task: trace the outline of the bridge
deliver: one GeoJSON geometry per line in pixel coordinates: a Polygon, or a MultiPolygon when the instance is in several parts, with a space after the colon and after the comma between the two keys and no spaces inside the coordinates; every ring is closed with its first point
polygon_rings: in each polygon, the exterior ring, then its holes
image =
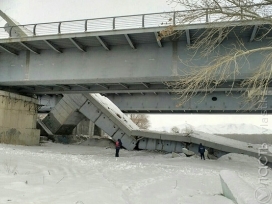
{"type": "MultiPolygon", "coordinates": [[[[259,64],[262,59],[257,53],[251,55],[247,63],[241,62],[241,73],[236,77],[234,88],[232,78],[227,79],[226,83],[217,88],[214,92],[208,95],[202,100],[205,95],[204,90],[196,90],[200,92],[187,103],[179,107],[176,106],[176,91],[167,87],[164,82],[176,81],[178,76],[191,71],[190,67],[181,62],[180,58],[184,61],[191,59],[193,51],[188,48],[193,44],[194,40],[202,34],[205,29],[209,29],[211,23],[215,26],[221,26],[227,22],[215,22],[219,17],[207,11],[207,16],[189,25],[178,25],[178,18],[184,11],[175,11],[177,12],[158,13],[91,19],[20,25],[3,13],[2,17],[8,22],[5,27],[0,28],[0,46],[1,50],[0,59],[0,89],[30,96],[34,94],[39,97],[42,104],[48,103],[48,95],[53,97],[49,107],[42,107],[40,111],[49,111],[54,105],[54,96],[61,94],[88,93],[101,93],[114,101],[124,112],[157,113],[260,113],[258,109],[248,110],[240,96],[243,89],[239,84],[241,80],[253,74],[256,70],[255,65],[259,64]],[[158,38],[159,32],[168,26],[174,26],[174,30],[185,31],[179,35],[162,39],[158,38]],[[228,93],[232,86],[232,94],[228,93]]],[[[229,45],[236,42],[236,35],[243,41],[246,48],[258,48],[267,44],[272,34],[268,34],[268,38],[259,42],[254,39],[263,33],[265,26],[260,27],[260,22],[248,21],[232,21],[229,26],[234,28],[219,46],[219,51],[224,52],[229,45]]],[[[211,59],[202,59],[198,52],[192,62],[195,66],[209,63],[211,59]]],[[[269,92],[266,99],[268,104],[266,112],[271,113],[271,97],[269,92]]]]}
{"type": "MultiPolygon", "coordinates": [[[[6,27],[0,28],[0,87],[4,92],[6,103],[9,108],[9,92],[14,92],[18,94],[37,97],[40,105],[44,106],[40,111],[50,112],[39,124],[49,135],[56,134],[65,135],[70,134],[73,129],[83,118],[87,118],[103,130],[115,140],[121,138],[126,149],[131,150],[137,147],[141,149],[158,150],[183,152],[190,156],[197,149],[197,145],[201,142],[210,149],[210,156],[218,157],[229,152],[242,153],[257,157],[260,146],[252,146],[244,143],[199,132],[195,132],[189,135],[179,135],[148,131],[140,131],[122,112],[161,113],[166,112],[177,113],[250,113],[240,96],[243,90],[239,85],[242,79],[252,75],[256,70],[256,65],[261,62],[261,56],[255,53],[251,55],[247,62],[240,61],[241,72],[235,79],[233,88],[233,78],[227,78],[225,83],[207,96],[204,90],[197,90],[199,93],[180,107],[176,107],[175,90],[169,89],[164,82],[174,82],[185,72],[190,73],[190,67],[182,63],[180,59],[185,60],[191,59],[192,51],[188,48],[194,43],[194,39],[200,36],[204,30],[210,28],[210,24],[220,27],[227,22],[215,22],[217,17],[208,11],[205,17],[189,25],[176,25],[182,12],[159,13],[94,19],[34,24],[30,25],[20,25],[1,11],[0,15],[7,21],[6,27]],[[158,32],[170,25],[177,31],[185,31],[178,35],[161,39],[158,32]],[[233,94],[228,94],[231,88],[233,94]]],[[[227,38],[221,42],[218,51],[225,53],[230,43],[235,43],[237,34],[247,48],[258,48],[266,45],[269,39],[258,41],[253,40],[263,33],[266,25],[260,26],[260,22],[248,21],[232,21],[229,26],[233,27],[227,38]]],[[[200,66],[209,63],[211,59],[204,59],[196,52],[196,58],[193,63],[200,66]]],[[[266,97],[266,112],[271,114],[272,106],[272,98],[269,91],[266,97]]],[[[35,116],[33,110],[35,99],[29,107],[33,116],[29,119],[32,130],[36,121],[31,121],[35,116]]],[[[7,139],[15,137],[10,130],[14,129],[11,120],[11,128],[7,127],[7,139]]],[[[267,154],[267,161],[272,162],[272,154],[267,154]]],[[[251,111],[258,113],[263,111],[256,107],[251,111]]],[[[13,95],[14,104],[18,102],[18,97],[13,95]]],[[[10,111],[12,118],[16,118],[13,112],[7,109],[3,111],[10,111]]],[[[22,106],[26,109],[23,101],[18,109],[22,106]]],[[[271,32],[268,37],[272,36],[271,32]]]]}

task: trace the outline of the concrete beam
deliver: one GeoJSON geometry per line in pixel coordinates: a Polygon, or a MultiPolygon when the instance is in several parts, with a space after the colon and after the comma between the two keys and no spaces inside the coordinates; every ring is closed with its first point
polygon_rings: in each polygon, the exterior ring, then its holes
{"type": "Polygon", "coordinates": [[[19,43],[19,44],[26,48],[28,50],[36,54],[40,54],[40,50],[39,50],[32,46],[27,44],[28,43],[20,42],[19,43]]]}
{"type": "MultiPolygon", "coordinates": [[[[130,94],[120,94],[108,95],[107,98],[111,100],[115,105],[125,112],[131,113],[135,113],[137,109],[137,111],[143,113],[149,113],[147,112],[158,113],[160,112],[165,113],[195,113],[202,114],[206,113],[235,114],[258,114],[264,111],[259,108],[254,108],[249,111],[244,107],[243,103],[243,99],[239,93],[234,93],[230,95],[219,92],[205,96],[204,94],[199,94],[183,105],[178,107],[177,105],[179,101],[175,96],[164,93],[157,93],[157,96],[153,93],[147,94],[149,93],[130,94]],[[213,100],[213,97],[216,97],[216,101],[213,100]],[[207,97],[204,100],[203,97],[207,97]]],[[[45,105],[39,110],[42,112],[47,112],[52,109],[55,105],[54,104],[55,99],[53,96],[51,100],[49,100],[48,96],[40,96],[41,104],[46,104],[47,101],[52,101],[49,103],[48,107],[45,105]]],[[[272,113],[272,96],[268,96],[264,99],[267,103],[267,108],[266,110],[268,114],[272,113]]]]}
{"type": "Polygon", "coordinates": [[[189,45],[190,47],[191,43],[190,30],[185,30],[186,35],[187,45],[189,45]]]}
{"type": "Polygon", "coordinates": [[[64,85],[56,84],[55,86],[59,87],[65,90],[71,90],[71,87],[66,85],[64,85]]]}
{"type": "Polygon", "coordinates": [[[142,83],[143,86],[147,88],[149,88],[149,85],[146,83],[142,83]]]}
{"type": "Polygon", "coordinates": [[[250,36],[249,42],[252,42],[255,38],[258,28],[258,25],[254,25],[251,35],[251,38],[250,36]]]}
{"type": "Polygon", "coordinates": [[[85,85],[77,84],[76,84],[75,85],[84,89],[89,90],[91,88],[85,85]]]}
{"type": "Polygon", "coordinates": [[[9,47],[3,44],[0,44],[0,48],[9,53],[14,55],[18,55],[18,51],[16,51],[16,50],[9,47]]]}
{"type": "Polygon", "coordinates": [[[159,47],[162,47],[162,44],[160,38],[159,40],[159,36],[157,32],[154,32],[155,36],[157,42],[159,47]]]}
{"type": "Polygon", "coordinates": [[[46,126],[53,134],[66,135],[72,134],[73,129],[74,129],[81,120],[85,118],[81,113],[77,112],[77,110],[86,102],[86,98],[81,95],[77,94],[74,94],[69,96],[65,95],[42,121],[46,126]]]}
{"type": "MultiPolygon", "coordinates": [[[[263,112],[260,108],[255,107],[251,108],[249,103],[246,107],[244,104],[244,100],[239,93],[233,93],[230,95],[220,92],[217,92],[207,95],[200,93],[195,96],[186,103],[180,106],[177,106],[179,101],[177,96],[170,95],[166,93],[148,94],[143,95],[139,93],[132,96],[122,94],[118,96],[114,95],[108,95],[107,97],[123,111],[132,113],[136,110],[142,113],[145,113],[149,111],[154,112],[158,112],[160,111],[166,113],[174,112],[179,113],[210,113],[220,113],[224,114],[231,113],[240,114],[245,113],[249,113],[253,114],[263,112]]],[[[268,96],[264,98],[267,103],[267,107],[266,111],[269,113],[272,113],[272,96],[268,96]]]]}
{"type": "Polygon", "coordinates": [[[128,86],[124,84],[120,83],[118,84],[127,89],[129,89],[129,86],[128,86]]]}
{"type": "Polygon", "coordinates": [[[100,36],[96,36],[97,39],[104,48],[109,51],[110,50],[108,45],[107,44],[100,36]]]}
{"type": "Polygon", "coordinates": [[[50,47],[54,50],[59,53],[62,53],[62,49],[60,48],[56,45],[50,41],[48,40],[44,40],[44,41],[48,46],[49,44],[49,48],[50,47]]]}
{"type": "Polygon", "coordinates": [[[53,88],[46,86],[40,85],[36,86],[39,87],[43,89],[52,91],[53,89],[53,88]]]}
{"type": "Polygon", "coordinates": [[[134,44],[130,38],[128,34],[125,34],[125,37],[129,44],[132,49],[136,49],[135,45],[134,44]]]}
{"type": "Polygon", "coordinates": [[[103,87],[105,89],[109,89],[109,87],[105,85],[97,83],[97,85],[103,87]]]}
{"type": "Polygon", "coordinates": [[[86,48],[82,45],[74,38],[69,38],[69,39],[80,51],[85,52],[86,52],[86,48]]]}

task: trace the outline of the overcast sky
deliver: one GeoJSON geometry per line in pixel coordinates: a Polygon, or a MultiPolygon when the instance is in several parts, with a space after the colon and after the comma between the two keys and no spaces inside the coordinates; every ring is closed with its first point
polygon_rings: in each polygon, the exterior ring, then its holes
{"type": "Polygon", "coordinates": [[[68,20],[81,19],[101,17],[106,17],[124,15],[138,14],[145,13],[169,11],[175,9],[179,9],[173,5],[168,5],[167,0],[0,0],[0,6],[1,10],[5,12],[12,17],[22,24],[31,23],[44,22],[55,21],[68,20]]]}
{"type": "MultiPolygon", "coordinates": [[[[156,12],[160,12],[174,10],[182,10],[175,5],[168,5],[167,0],[0,0],[0,9],[21,24],[56,21],[81,19],[125,15],[156,12]]],[[[170,115],[166,114],[162,115],[154,114],[149,116],[150,117],[153,128],[163,126],[173,126],[185,123],[188,123],[195,126],[203,124],[241,123],[247,123],[259,126],[266,125],[263,120],[268,120],[268,125],[272,126],[272,116],[265,116],[260,114],[252,115],[198,115],[178,114],[170,115]]],[[[0,26],[4,25],[5,21],[0,18],[0,26]]]]}

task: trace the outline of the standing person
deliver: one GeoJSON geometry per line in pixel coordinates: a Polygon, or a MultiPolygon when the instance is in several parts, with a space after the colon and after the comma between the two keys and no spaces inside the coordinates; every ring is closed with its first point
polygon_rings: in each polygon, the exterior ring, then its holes
{"type": "Polygon", "coordinates": [[[198,151],[199,152],[201,156],[201,161],[203,157],[204,161],[205,159],[204,153],[205,151],[205,147],[201,144],[203,143],[200,143],[198,151]]]}
{"type": "Polygon", "coordinates": [[[115,157],[119,157],[119,151],[122,146],[122,143],[120,139],[119,138],[116,142],[116,152],[115,157]]]}

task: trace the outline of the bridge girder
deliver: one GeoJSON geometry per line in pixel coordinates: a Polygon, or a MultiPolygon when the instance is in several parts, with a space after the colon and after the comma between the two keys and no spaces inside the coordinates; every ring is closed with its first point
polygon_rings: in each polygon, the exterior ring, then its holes
{"type": "MultiPolygon", "coordinates": [[[[177,37],[160,39],[158,32],[166,27],[145,27],[143,18],[142,28],[105,30],[88,32],[86,19],[84,32],[70,33],[61,33],[62,21],[58,25],[57,34],[36,35],[38,24],[33,27],[34,34],[22,25],[18,27],[19,31],[26,31],[22,37],[17,36],[6,39],[0,39],[0,46],[3,51],[0,56],[0,89],[11,91],[23,94],[32,95],[82,93],[101,93],[111,98],[113,93],[115,98],[128,97],[137,101],[136,97],[141,96],[153,102],[157,100],[163,101],[162,96],[168,99],[167,103],[171,103],[170,99],[175,91],[168,88],[163,82],[175,81],[184,73],[190,73],[190,66],[183,62],[191,62],[198,67],[209,63],[213,58],[203,59],[199,53],[195,54],[196,60],[190,61],[193,52],[187,49],[193,43],[195,38],[201,35],[205,29],[209,29],[209,24],[198,24],[179,26],[174,26],[175,31],[185,31],[177,37]]],[[[224,54],[229,45],[236,42],[237,30],[240,40],[244,42],[247,49],[262,47],[266,45],[266,40],[252,43],[260,31],[260,22],[254,21],[229,22],[229,26],[236,26],[230,34],[219,42],[218,51],[224,54]]],[[[233,79],[229,77],[224,85],[216,89],[214,94],[219,94],[227,104],[232,100],[229,98],[224,98],[224,94],[231,89],[237,94],[245,90],[239,86],[240,81],[252,75],[256,70],[257,65],[261,62],[261,56],[253,53],[248,60],[239,62],[241,66],[240,73],[235,79],[234,86],[230,85],[233,79]]],[[[168,108],[165,103],[161,108],[136,110],[134,107],[132,111],[141,112],[180,112],[182,109],[168,108]]],[[[192,112],[221,111],[204,107],[202,111],[195,108],[192,112]]],[[[212,27],[221,27],[226,22],[214,22],[212,27]]],[[[224,110],[228,112],[233,112],[238,109],[233,108],[224,110]]],[[[17,26],[9,28],[16,32],[17,26]]],[[[206,90],[197,90],[200,95],[206,90]]],[[[191,109],[187,106],[185,112],[191,109]]],[[[128,112],[132,110],[124,107],[128,112]]]]}
{"type": "MultiPolygon", "coordinates": [[[[158,83],[161,89],[168,89],[161,84],[166,81],[174,81],[178,79],[176,74],[190,73],[191,69],[189,64],[188,67],[184,62],[192,63],[196,66],[202,66],[210,62],[211,59],[203,59],[200,55],[196,55],[196,60],[189,62],[192,55],[192,51],[188,50],[185,41],[175,41],[171,42],[164,42],[164,47],[160,48],[156,42],[137,45],[137,49],[132,49],[127,45],[122,45],[114,46],[111,51],[107,51],[102,47],[94,47],[90,50],[86,49],[87,52],[80,52],[75,48],[64,49],[62,54],[51,49],[41,50],[39,55],[28,51],[20,51],[19,56],[2,53],[0,56],[0,69],[1,73],[0,78],[0,86],[4,87],[21,88],[20,93],[29,91],[22,89],[25,86],[31,86],[35,87],[35,91],[31,92],[37,94],[49,94],[49,92],[37,87],[38,85],[55,87],[55,84],[64,85],[71,87],[77,86],[77,88],[71,88],[71,92],[81,91],[77,85],[88,86],[90,90],[84,89],[85,91],[96,92],[100,92],[96,85],[107,87],[108,92],[116,92],[116,88],[109,88],[122,84],[126,84],[133,90],[134,84],[147,84],[158,83]],[[183,61],[178,61],[181,57],[183,61]]],[[[258,53],[253,53],[248,60],[240,61],[240,73],[236,78],[238,81],[253,75],[256,70],[257,65],[260,64],[262,59],[258,53]]],[[[265,41],[261,42],[245,43],[245,48],[258,48],[266,45],[265,41]]],[[[223,40],[221,49],[229,44],[234,43],[233,39],[223,40]]],[[[64,90],[60,89],[52,88],[52,94],[57,94],[64,90]]],[[[138,87],[134,91],[140,90],[139,92],[147,91],[145,86],[138,87]]],[[[153,91],[157,92],[155,86],[153,91]]],[[[233,80],[231,77],[227,80],[233,80]]],[[[153,37],[155,33],[151,33],[153,37]]]]}
{"type": "MultiPolygon", "coordinates": [[[[232,94],[220,92],[214,92],[214,93],[207,95],[200,93],[193,97],[186,103],[180,106],[177,106],[179,101],[178,96],[174,94],[160,93],[145,93],[147,94],[136,93],[131,95],[123,93],[124,94],[107,94],[106,96],[121,110],[125,113],[147,113],[145,114],[154,113],[178,113],[185,114],[192,113],[205,114],[209,113],[232,114],[272,114],[272,95],[267,95],[260,103],[255,106],[251,107],[250,104],[245,105],[244,99],[241,97],[240,93],[232,93],[232,94]]],[[[43,105],[39,111],[42,112],[49,112],[56,104],[59,100],[61,96],[51,96],[45,95],[39,97],[40,104],[43,105]]]]}

